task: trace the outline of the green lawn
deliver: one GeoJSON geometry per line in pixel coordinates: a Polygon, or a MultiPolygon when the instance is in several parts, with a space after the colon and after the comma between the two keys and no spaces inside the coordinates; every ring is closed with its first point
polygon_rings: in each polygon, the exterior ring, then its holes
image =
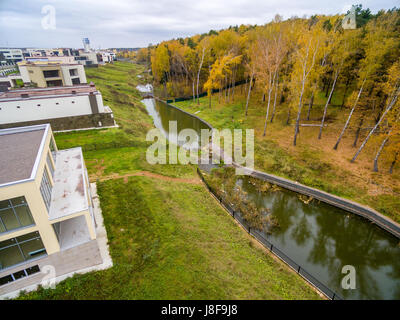
{"type": "MultiPolygon", "coordinates": [[[[174,180],[168,181],[146,177],[133,176],[126,179],[115,179],[98,182],[98,190],[114,266],[107,270],[78,275],[63,281],[53,290],[43,289],[23,295],[19,299],[316,299],[320,298],[302,279],[281,262],[271,257],[253,241],[215,201],[202,184],[190,184],[174,180]]],[[[91,181],[114,174],[120,175],[142,171],[147,171],[170,177],[197,179],[194,165],[149,165],[145,160],[146,147],[145,130],[152,127],[152,122],[140,102],[140,96],[135,88],[139,79],[135,76],[143,71],[143,67],[122,62],[87,70],[88,80],[94,81],[113,111],[120,128],[55,134],[57,144],[60,149],[82,145],[91,181]]]]}
{"type": "Polygon", "coordinates": [[[202,185],[191,185],[182,183],[159,181],[145,177],[131,177],[126,184],[121,178],[98,183],[98,188],[114,266],[109,270],[74,276],[58,285],[55,290],[40,290],[22,297],[32,299],[316,299],[320,297],[310,289],[300,277],[292,272],[282,263],[276,261],[253,244],[247,234],[237,226],[232,218],[218,206],[202,185]]]}

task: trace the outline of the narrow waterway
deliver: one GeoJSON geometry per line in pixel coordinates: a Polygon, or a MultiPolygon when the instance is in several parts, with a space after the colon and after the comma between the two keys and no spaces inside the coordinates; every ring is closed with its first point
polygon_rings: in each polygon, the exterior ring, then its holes
{"type": "MultiPolygon", "coordinates": [[[[273,229],[272,233],[263,230],[266,238],[293,260],[318,280],[345,299],[400,299],[400,242],[397,238],[373,224],[362,218],[330,205],[314,200],[307,204],[300,200],[297,193],[283,189],[277,191],[259,192],[249,181],[248,177],[238,177],[237,184],[259,208],[267,208],[277,219],[279,227],[273,229]],[[344,275],[341,268],[346,265],[354,266],[356,273],[356,289],[343,289],[341,285],[344,275]]],[[[153,118],[155,126],[160,129],[167,138],[169,121],[178,121],[178,131],[189,127],[199,132],[203,128],[207,128],[206,124],[195,118],[158,100],[150,99],[143,99],[144,103],[148,112],[153,118]]]]}

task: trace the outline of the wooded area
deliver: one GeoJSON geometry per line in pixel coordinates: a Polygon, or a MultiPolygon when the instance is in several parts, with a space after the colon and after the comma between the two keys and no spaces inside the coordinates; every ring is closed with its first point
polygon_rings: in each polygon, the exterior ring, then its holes
{"type": "Polygon", "coordinates": [[[356,7],[357,29],[342,29],[343,15],[327,16],[316,15],[309,18],[293,18],[283,21],[282,16],[276,15],[273,21],[262,26],[243,25],[186,38],[178,38],[139,50],[134,57],[136,61],[150,64],[155,83],[160,86],[162,95],[170,97],[191,96],[198,104],[200,92],[207,90],[211,109],[211,96],[217,89],[218,101],[228,103],[235,99],[235,83],[244,79],[247,99],[244,117],[248,116],[248,105],[252,94],[259,94],[265,109],[263,136],[268,133],[268,123],[273,122],[277,109],[287,112],[287,124],[294,120],[293,145],[296,145],[300,128],[317,125],[308,123],[316,94],[324,93],[326,101],[318,124],[319,128],[318,139],[322,139],[333,94],[340,87],[343,93],[340,110],[347,118],[337,136],[337,142],[332,146],[336,151],[351,121],[357,128],[354,138],[355,151],[351,162],[355,161],[367,142],[380,144],[375,157],[374,171],[378,171],[378,160],[381,155],[391,159],[389,172],[392,173],[400,154],[400,105],[398,101],[400,90],[400,9],[382,10],[375,15],[360,5],[356,7]],[[362,130],[369,131],[363,141],[358,141],[362,130]],[[363,124],[372,119],[374,124],[366,128],[363,124]],[[305,119],[300,118],[304,112],[308,113],[305,119]]]}

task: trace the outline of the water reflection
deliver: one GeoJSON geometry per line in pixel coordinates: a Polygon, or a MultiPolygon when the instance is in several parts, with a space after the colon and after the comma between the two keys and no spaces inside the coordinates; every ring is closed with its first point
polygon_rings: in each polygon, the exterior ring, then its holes
{"type": "Polygon", "coordinates": [[[178,145],[182,145],[187,141],[183,140],[179,140],[177,135],[169,132],[169,121],[177,121],[177,134],[184,129],[194,129],[197,133],[194,143],[189,148],[198,148],[199,143],[200,139],[201,129],[208,129],[207,125],[202,122],[196,118],[189,115],[160,101],[153,99],[144,99],[142,101],[146,107],[146,109],[149,114],[153,119],[155,127],[159,129],[166,138],[170,141],[175,141],[178,145]]]}
{"type": "Polygon", "coordinates": [[[237,182],[259,208],[268,208],[275,216],[279,223],[279,228],[274,229],[273,233],[268,236],[268,240],[274,244],[305,269],[322,282],[345,298],[350,299],[400,299],[400,248],[398,239],[381,229],[359,217],[327,204],[314,200],[307,205],[299,199],[297,194],[288,190],[260,192],[245,178],[240,178],[237,182]],[[341,272],[343,265],[353,265],[356,270],[356,290],[345,290],[341,288],[341,281],[344,276],[341,272]]]}

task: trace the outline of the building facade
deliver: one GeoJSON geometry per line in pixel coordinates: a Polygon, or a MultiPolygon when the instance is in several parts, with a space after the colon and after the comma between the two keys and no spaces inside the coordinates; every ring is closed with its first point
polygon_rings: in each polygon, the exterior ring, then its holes
{"type": "Polygon", "coordinates": [[[32,262],[95,239],[96,235],[92,201],[90,192],[88,176],[83,157],[81,148],[76,148],[65,150],[58,150],[49,124],[13,128],[0,130],[0,287],[40,271],[38,266],[33,266],[32,262]],[[29,267],[25,268],[28,263],[29,267]]]}
{"type": "Polygon", "coordinates": [[[109,126],[114,126],[115,124],[112,112],[108,106],[104,106],[101,93],[96,89],[95,84],[60,87],[44,88],[15,89],[6,92],[0,93],[0,128],[5,128],[17,125],[26,125],[44,123],[51,123],[54,130],[64,130],[82,128],[109,126]]]}
{"type": "Polygon", "coordinates": [[[1,59],[0,60],[1,64],[15,64],[18,62],[23,61],[24,57],[23,58],[23,53],[21,49],[17,49],[8,48],[4,49],[0,49],[0,55],[1,59]]]}
{"type": "Polygon", "coordinates": [[[27,61],[19,62],[18,65],[23,82],[29,84],[33,84],[39,87],[67,86],[86,83],[86,75],[82,65],[75,63],[64,63],[57,61],[42,61],[27,61]]]}

